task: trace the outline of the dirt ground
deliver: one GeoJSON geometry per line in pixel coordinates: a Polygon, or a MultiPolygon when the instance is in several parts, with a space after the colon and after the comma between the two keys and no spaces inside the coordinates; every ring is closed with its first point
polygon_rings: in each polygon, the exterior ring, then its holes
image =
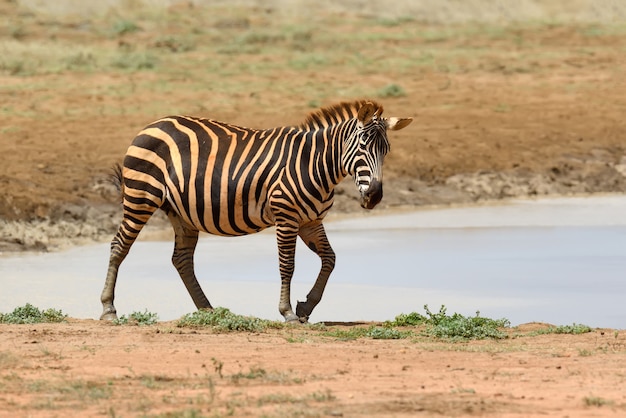
{"type": "MultiPolygon", "coordinates": [[[[415,122],[406,129],[391,134],[392,150],[385,162],[385,198],[378,209],[458,204],[511,197],[622,192],[626,191],[626,122],[626,30],[623,22],[547,23],[455,26],[398,19],[381,22],[342,13],[329,17],[329,41],[316,29],[283,35],[269,23],[274,21],[271,7],[233,12],[225,19],[182,2],[168,13],[186,18],[182,23],[172,18],[166,26],[155,26],[155,18],[146,11],[110,25],[121,11],[98,19],[49,17],[28,11],[18,1],[0,0],[0,252],[5,255],[24,250],[48,251],[111,238],[120,216],[115,193],[105,180],[112,165],[121,160],[134,134],[149,122],[170,113],[195,114],[258,128],[298,124],[316,107],[369,96],[384,104],[386,116],[412,116],[415,122]],[[135,70],[120,65],[104,68],[98,56],[123,51],[127,58],[145,50],[162,61],[141,61],[135,70]],[[345,48],[357,58],[338,58],[328,50],[341,45],[333,39],[356,42],[345,48]],[[177,39],[178,29],[194,24],[196,16],[207,27],[177,39]],[[220,53],[201,42],[201,34],[229,47],[220,53]],[[280,69],[272,66],[284,53],[294,54],[280,69]]],[[[66,324],[36,325],[0,325],[0,416],[160,416],[167,417],[228,416],[623,416],[626,412],[626,332],[600,329],[584,335],[527,335],[542,325],[530,324],[513,331],[507,340],[454,343],[424,338],[400,340],[335,340],[305,328],[257,333],[214,334],[205,330],[182,330],[167,322],[148,327],[117,327],[95,321],[72,319],[66,324]]],[[[360,210],[348,180],[339,189],[334,213],[350,214],[360,210]]],[[[154,220],[156,229],[165,226],[163,219],[154,220]]]]}
{"type": "MultiPolygon", "coordinates": [[[[180,329],[170,322],[146,327],[116,326],[90,320],[70,320],[68,324],[28,325],[0,325],[0,416],[60,416],[261,417],[383,416],[388,417],[441,416],[536,416],[581,417],[622,416],[626,413],[625,370],[626,333],[602,329],[579,335],[531,335],[546,324],[526,324],[510,331],[510,339],[451,343],[424,338],[393,340],[356,339],[342,340],[305,327],[256,333],[215,333],[205,330],[180,329]]],[[[360,324],[339,324],[326,329],[356,327],[360,324]]]]}

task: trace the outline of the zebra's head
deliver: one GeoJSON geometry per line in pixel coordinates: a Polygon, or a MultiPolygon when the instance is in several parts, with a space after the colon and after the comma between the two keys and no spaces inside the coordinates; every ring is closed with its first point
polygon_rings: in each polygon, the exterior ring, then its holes
{"type": "Polygon", "coordinates": [[[358,111],[356,129],[350,138],[343,156],[344,166],[349,174],[353,176],[356,185],[360,193],[361,206],[366,209],[373,209],[381,200],[383,196],[382,169],[383,161],[390,148],[386,130],[398,130],[404,128],[412,122],[412,118],[399,118],[395,117],[387,118],[382,117],[383,107],[370,102],[364,102],[358,111]]]}

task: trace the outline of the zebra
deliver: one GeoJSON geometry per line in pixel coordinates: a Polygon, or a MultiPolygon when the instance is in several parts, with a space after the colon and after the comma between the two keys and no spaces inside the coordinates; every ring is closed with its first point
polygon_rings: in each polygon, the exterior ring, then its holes
{"type": "Polygon", "coordinates": [[[239,236],[255,233],[274,225],[278,249],[281,281],[279,311],[287,322],[307,322],[312,311],[320,301],[330,274],[334,268],[336,256],[326,236],[323,221],[333,204],[334,189],[346,176],[351,175],[360,194],[360,205],[366,209],[373,209],[383,197],[382,166],[384,158],[390,149],[386,130],[399,130],[411,123],[413,118],[382,117],[383,107],[374,101],[361,100],[333,105],[311,112],[301,125],[260,130],[251,129],[213,120],[187,116],[169,116],[153,122],[138,133],[127,150],[122,167],[118,164],[114,177],[121,192],[123,207],[123,218],[111,243],[108,270],[101,298],[103,310],[100,320],[115,320],[114,293],[119,268],[144,225],[159,208],[165,212],[175,232],[172,260],[197,309],[213,309],[197,280],[194,268],[194,255],[200,231],[222,236],[239,236]],[[295,314],[291,304],[290,286],[293,273],[297,236],[321,258],[321,269],[305,302],[298,301],[295,314]]]}

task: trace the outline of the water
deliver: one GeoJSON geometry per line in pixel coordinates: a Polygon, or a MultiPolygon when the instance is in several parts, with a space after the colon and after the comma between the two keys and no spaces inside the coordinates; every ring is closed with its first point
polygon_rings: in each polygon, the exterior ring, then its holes
{"type": "MultiPolygon", "coordinates": [[[[359,217],[327,222],[327,232],[337,256],[337,264],[322,300],[311,317],[311,321],[392,320],[398,313],[421,312],[426,303],[433,312],[445,305],[449,313],[472,315],[479,309],[482,316],[510,319],[513,325],[540,320],[559,325],[581,323],[596,327],[626,328],[626,279],[626,216],[626,196],[519,201],[493,206],[451,208],[359,217]]],[[[99,299],[108,262],[108,244],[99,244],[51,254],[25,255],[0,259],[0,313],[28,303],[43,308],[54,307],[76,318],[98,318],[101,311],[99,299]]],[[[241,238],[202,237],[196,253],[197,275],[213,306],[224,306],[235,312],[270,319],[282,319],[277,310],[280,283],[274,233],[270,231],[241,238]]],[[[162,320],[175,319],[196,309],[170,261],[172,242],[138,242],[122,265],[116,291],[116,306],[120,315],[146,309],[157,313],[162,320]]],[[[319,270],[319,259],[299,242],[292,291],[292,303],[304,299],[319,270]]]]}

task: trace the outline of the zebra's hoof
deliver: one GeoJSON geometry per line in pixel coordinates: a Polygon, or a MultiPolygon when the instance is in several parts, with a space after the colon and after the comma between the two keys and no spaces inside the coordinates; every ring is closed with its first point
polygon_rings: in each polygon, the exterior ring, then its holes
{"type": "Polygon", "coordinates": [[[290,311],[285,314],[284,313],[285,322],[288,323],[300,323],[300,318],[290,311]]]}
{"type": "Polygon", "coordinates": [[[115,311],[113,312],[105,312],[100,316],[100,320],[105,321],[109,321],[111,322],[117,320],[118,318],[115,311]]]}
{"type": "Polygon", "coordinates": [[[308,318],[313,308],[309,307],[309,302],[304,302],[298,301],[296,307],[296,314],[300,319],[301,317],[301,321],[304,322],[308,321],[308,318]],[[303,317],[305,321],[302,321],[303,317]]]}

